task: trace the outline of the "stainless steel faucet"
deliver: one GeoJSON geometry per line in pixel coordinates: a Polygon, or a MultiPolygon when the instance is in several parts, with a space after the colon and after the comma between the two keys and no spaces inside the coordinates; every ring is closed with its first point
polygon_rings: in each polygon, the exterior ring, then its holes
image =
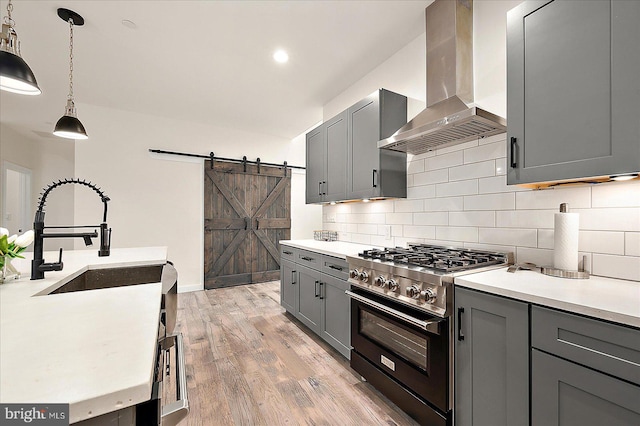
{"type": "Polygon", "coordinates": [[[58,271],[63,269],[62,255],[63,249],[60,249],[58,262],[49,263],[45,263],[43,257],[43,246],[45,238],[83,238],[86,245],[92,245],[92,238],[98,237],[98,233],[95,228],[100,228],[100,248],[98,252],[99,256],[110,256],[110,246],[111,228],[108,228],[106,221],[107,215],[107,203],[110,199],[102,190],[90,182],[78,179],[66,179],[54,182],[45,188],[40,198],[34,221],[34,255],[31,268],[31,280],[43,279],[45,271],[58,271]],[[103,222],[99,225],[77,226],[61,226],[45,227],[44,224],[45,213],[44,209],[48,195],[53,189],[66,184],[78,184],[86,186],[92,189],[99,195],[104,206],[103,217],[103,222]],[[55,228],[59,229],[82,228],[94,228],[94,232],[62,233],[55,233],[45,234],[44,230],[55,228]]]}

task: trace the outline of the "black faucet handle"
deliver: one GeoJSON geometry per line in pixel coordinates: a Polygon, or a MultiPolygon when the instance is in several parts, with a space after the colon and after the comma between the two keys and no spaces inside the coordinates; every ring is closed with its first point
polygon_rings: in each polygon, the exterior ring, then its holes
{"type": "Polygon", "coordinates": [[[62,246],[59,250],[59,259],[57,263],[61,265],[61,270],[62,268],[63,263],[62,261],[62,257],[63,249],[62,246]]]}

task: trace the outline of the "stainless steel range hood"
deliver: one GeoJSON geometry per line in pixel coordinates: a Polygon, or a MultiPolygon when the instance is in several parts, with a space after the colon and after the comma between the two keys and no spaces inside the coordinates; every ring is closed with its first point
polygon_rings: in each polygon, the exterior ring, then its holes
{"type": "Polygon", "coordinates": [[[378,142],[379,148],[417,154],[421,154],[437,148],[449,146],[484,137],[506,132],[506,120],[498,116],[473,105],[473,0],[436,0],[426,8],[427,108],[388,138],[378,142]]]}

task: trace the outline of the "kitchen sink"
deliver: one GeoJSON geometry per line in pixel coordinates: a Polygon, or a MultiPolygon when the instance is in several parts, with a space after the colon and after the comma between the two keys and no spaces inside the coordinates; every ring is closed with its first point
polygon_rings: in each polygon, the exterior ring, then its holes
{"type": "Polygon", "coordinates": [[[124,267],[97,269],[91,269],[84,272],[48,294],[55,294],[118,287],[161,282],[162,272],[164,265],[148,265],[146,266],[124,267]]]}

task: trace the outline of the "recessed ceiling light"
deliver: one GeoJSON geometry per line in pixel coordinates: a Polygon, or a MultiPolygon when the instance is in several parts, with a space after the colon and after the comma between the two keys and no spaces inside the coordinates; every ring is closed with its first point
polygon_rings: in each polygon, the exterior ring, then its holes
{"type": "Polygon", "coordinates": [[[123,19],[121,22],[123,26],[124,26],[130,29],[137,29],[137,25],[136,23],[132,21],[127,19],[123,19]]]}
{"type": "Polygon", "coordinates": [[[279,63],[284,63],[288,62],[289,57],[286,51],[282,50],[278,50],[274,52],[273,57],[274,60],[279,63]]]}

